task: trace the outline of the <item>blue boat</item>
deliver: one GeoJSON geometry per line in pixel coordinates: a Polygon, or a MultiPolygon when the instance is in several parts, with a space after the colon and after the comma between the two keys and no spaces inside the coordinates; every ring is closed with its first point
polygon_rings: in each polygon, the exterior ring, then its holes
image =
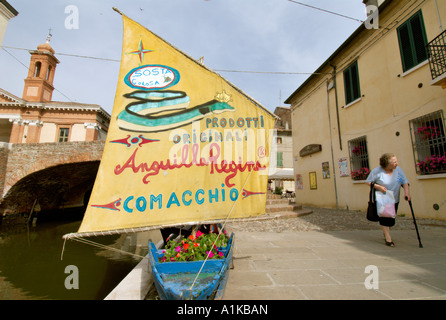
{"type": "Polygon", "coordinates": [[[186,262],[159,262],[164,255],[162,250],[157,249],[153,242],[149,242],[149,260],[152,270],[153,280],[161,300],[218,300],[222,298],[228,277],[229,269],[232,264],[234,235],[232,233],[227,246],[220,249],[224,254],[224,258],[220,259],[205,260],[186,262]]]}

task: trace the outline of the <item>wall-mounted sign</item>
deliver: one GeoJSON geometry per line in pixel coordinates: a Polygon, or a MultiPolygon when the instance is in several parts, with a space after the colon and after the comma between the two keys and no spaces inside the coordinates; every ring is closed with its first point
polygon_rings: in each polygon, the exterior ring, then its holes
{"type": "Polygon", "coordinates": [[[338,167],[340,174],[341,177],[345,177],[349,176],[348,166],[348,162],[346,157],[342,158],[339,158],[338,161],[338,167]]]}
{"type": "Polygon", "coordinates": [[[329,162],[323,162],[322,165],[322,171],[323,179],[329,179],[330,177],[329,162]]]}
{"type": "Polygon", "coordinates": [[[307,146],[300,150],[299,155],[302,157],[306,156],[322,151],[322,146],[319,144],[310,144],[312,145],[307,145],[307,146]]]}
{"type": "Polygon", "coordinates": [[[303,178],[301,174],[296,174],[296,189],[298,190],[302,190],[303,188],[303,178]]]}
{"type": "Polygon", "coordinates": [[[310,189],[312,190],[316,190],[317,188],[317,183],[316,172],[311,172],[309,173],[310,185],[310,189]]]}

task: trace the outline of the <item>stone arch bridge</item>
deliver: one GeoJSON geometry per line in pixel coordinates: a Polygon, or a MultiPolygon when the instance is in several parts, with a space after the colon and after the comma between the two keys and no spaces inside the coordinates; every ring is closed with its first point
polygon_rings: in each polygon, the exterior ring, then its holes
{"type": "Polygon", "coordinates": [[[41,212],[80,207],[85,206],[94,183],[104,147],[105,141],[99,141],[55,143],[41,143],[19,144],[0,143],[0,218],[5,215],[29,213],[33,207],[40,208],[41,212]]]}

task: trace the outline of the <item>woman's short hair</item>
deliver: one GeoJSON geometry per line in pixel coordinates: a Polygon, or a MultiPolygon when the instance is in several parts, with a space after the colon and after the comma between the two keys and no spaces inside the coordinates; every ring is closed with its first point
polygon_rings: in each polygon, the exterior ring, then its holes
{"type": "Polygon", "coordinates": [[[391,153],[384,153],[380,158],[379,163],[380,161],[380,166],[385,169],[389,164],[391,158],[395,157],[395,155],[391,153]]]}

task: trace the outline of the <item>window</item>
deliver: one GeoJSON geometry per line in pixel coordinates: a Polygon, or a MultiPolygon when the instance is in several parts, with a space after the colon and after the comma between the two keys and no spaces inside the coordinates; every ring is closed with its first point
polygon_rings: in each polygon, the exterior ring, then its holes
{"type": "Polygon", "coordinates": [[[422,12],[420,10],[407,21],[397,29],[403,68],[404,72],[414,67],[427,59],[427,50],[426,52],[427,39],[422,12]]]}
{"type": "Polygon", "coordinates": [[[277,167],[283,167],[283,152],[277,152],[277,167]]]}
{"type": "Polygon", "coordinates": [[[277,137],[277,144],[282,144],[282,137],[277,137]]]}
{"type": "Polygon", "coordinates": [[[41,62],[39,61],[37,61],[35,65],[35,68],[34,77],[38,77],[40,76],[41,66],[41,62]]]}
{"type": "Polygon", "coordinates": [[[52,70],[51,66],[49,66],[47,71],[46,80],[48,81],[50,78],[51,68],[52,70]]]}
{"type": "Polygon", "coordinates": [[[411,132],[412,144],[417,173],[422,175],[446,172],[446,140],[444,118],[443,111],[441,110],[428,114],[412,120],[409,123],[411,132]]]}
{"type": "Polygon", "coordinates": [[[348,67],[344,72],[344,78],[345,94],[346,104],[348,104],[360,98],[361,95],[360,90],[359,74],[358,69],[358,64],[356,60],[350,67],[348,67]]]}
{"type": "Polygon", "coordinates": [[[59,131],[59,137],[58,141],[61,142],[67,142],[69,137],[69,128],[60,128],[59,131]]]}
{"type": "Polygon", "coordinates": [[[349,148],[350,160],[351,176],[353,180],[365,180],[370,173],[369,164],[369,158],[368,154],[366,137],[364,136],[348,141],[349,148]]]}

